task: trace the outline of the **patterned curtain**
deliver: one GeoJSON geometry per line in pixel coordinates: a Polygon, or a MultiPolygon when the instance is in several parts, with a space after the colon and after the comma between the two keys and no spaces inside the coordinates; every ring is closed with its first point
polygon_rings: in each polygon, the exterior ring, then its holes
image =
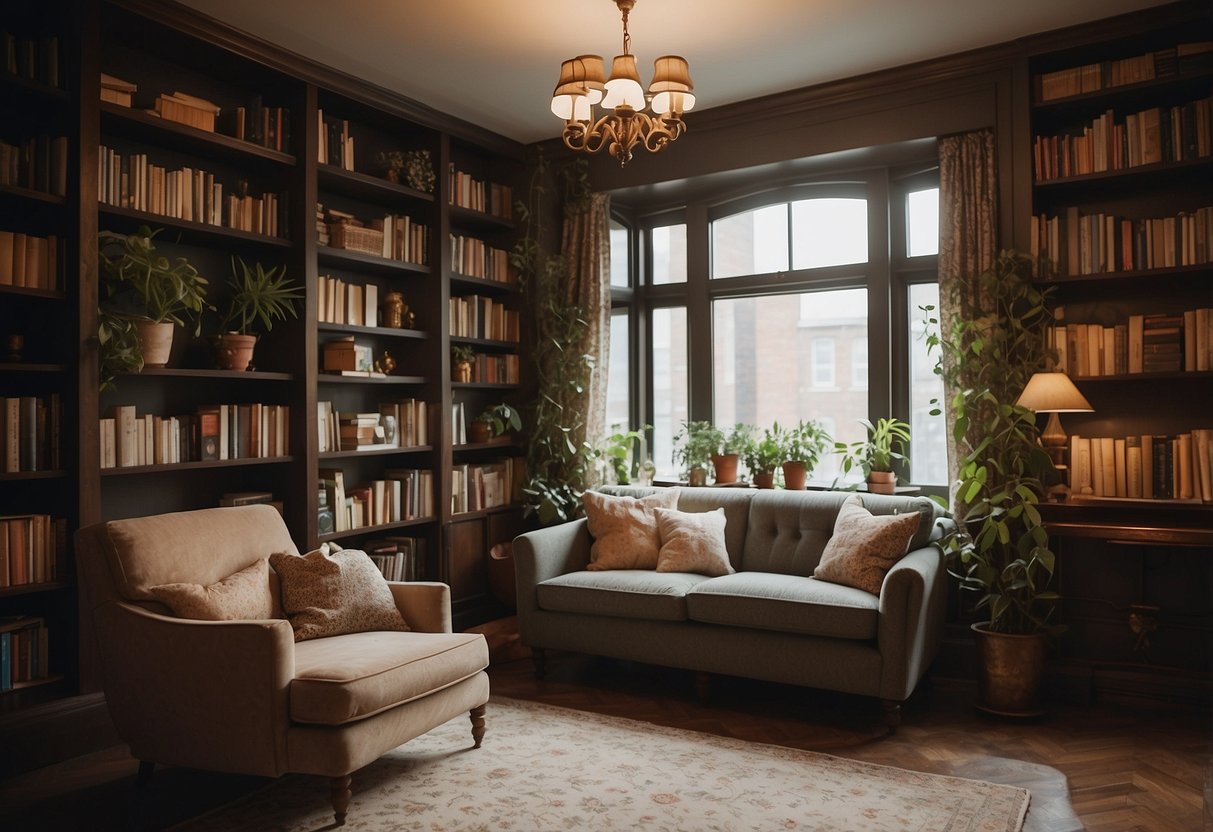
{"type": "Polygon", "coordinates": [[[604,437],[606,428],[606,400],[610,329],[610,256],[609,233],[609,194],[592,194],[566,211],[562,232],[562,251],[567,260],[569,281],[565,289],[565,303],[583,308],[587,325],[580,348],[582,353],[592,356],[593,365],[584,397],[585,437],[573,437],[575,443],[582,438],[594,444],[604,437]]]}
{"type": "MultiPolygon", "coordinates": [[[[986,315],[989,300],[980,296],[977,277],[993,263],[997,252],[997,190],[995,141],[993,132],[989,129],[939,138],[940,174],[940,233],[939,260],[940,332],[949,334],[956,320],[978,320],[986,315]]],[[[963,455],[953,439],[953,416],[948,406],[958,390],[969,386],[961,378],[957,384],[945,385],[944,402],[947,421],[949,482],[954,485],[958,478],[958,461],[963,455]]],[[[956,509],[955,493],[951,504],[956,509]]]]}

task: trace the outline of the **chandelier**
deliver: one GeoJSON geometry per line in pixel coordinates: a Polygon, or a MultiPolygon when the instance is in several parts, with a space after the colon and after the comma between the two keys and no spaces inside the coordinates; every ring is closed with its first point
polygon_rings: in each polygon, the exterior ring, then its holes
{"type": "Polygon", "coordinates": [[[610,77],[605,78],[603,57],[596,55],[582,55],[562,62],[559,81],[553,93],[551,112],[565,121],[562,137],[566,146],[575,151],[595,153],[605,149],[624,166],[633,157],[633,148],[639,144],[651,152],[657,152],[678,138],[686,128],[681,115],[694,107],[695,99],[687,60],[681,56],[669,55],[656,58],[652,82],[649,87],[647,101],[630,47],[628,19],[636,0],[613,0],[623,16],[623,54],[614,57],[610,77]],[[653,114],[644,112],[647,103],[653,114]]]}

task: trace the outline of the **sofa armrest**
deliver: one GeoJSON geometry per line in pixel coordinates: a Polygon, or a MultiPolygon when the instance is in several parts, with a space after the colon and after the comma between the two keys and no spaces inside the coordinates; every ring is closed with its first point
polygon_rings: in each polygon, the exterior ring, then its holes
{"type": "Polygon", "coordinates": [[[891,568],[883,583],[879,601],[879,616],[877,641],[883,662],[880,697],[901,702],[908,697],[927,666],[936,654],[942,637],[945,613],[947,576],[940,550],[932,544],[908,553],[891,568]]]}
{"type": "Polygon", "coordinates": [[[143,761],[277,777],[286,770],[289,686],[294,676],[294,634],[287,620],[198,621],[157,614],[125,602],[105,602],[95,610],[107,703],[118,733],[129,743],[132,755],[143,761]]]}
{"type": "Polygon", "coordinates": [[[450,587],[443,582],[389,582],[389,587],[397,606],[410,629],[418,632],[437,633],[452,633],[452,625],[450,587]]]}
{"type": "Polygon", "coordinates": [[[537,610],[536,586],[540,583],[563,574],[584,570],[589,565],[591,541],[586,520],[582,519],[529,532],[516,537],[513,545],[517,590],[517,604],[521,627],[525,627],[526,615],[537,610]]]}

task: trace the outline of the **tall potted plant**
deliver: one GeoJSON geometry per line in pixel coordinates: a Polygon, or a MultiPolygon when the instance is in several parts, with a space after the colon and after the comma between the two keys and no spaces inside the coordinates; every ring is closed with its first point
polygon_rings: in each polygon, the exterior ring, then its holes
{"type": "Polygon", "coordinates": [[[937,335],[938,318],[929,316],[928,347],[941,349],[936,371],[944,375],[954,393],[950,408],[954,418],[953,435],[961,454],[954,506],[958,522],[940,543],[961,588],[979,595],[974,610],[983,612],[986,619],[973,624],[978,656],[979,707],[993,713],[1030,716],[1039,712],[1038,691],[1047,655],[1048,635],[1062,629],[1052,621],[1060,595],[1049,588],[1056,562],[1037,506],[1053,473],[1052,462],[1040,445],[1033,412],[1014,403],[1033,372],[1043,368],[1047,355],[1043,333],[1052,320],[1044,294],[1030,283],[1030,258],[1014,251],[1004,251],[978,279],[978,296],[986,299],[986,315],[972,319],[959,318],[947,331],[937,335]]]}
{"type": "Polygon", "coordinates": [[[850,444],[840,442],[835,444],[835,451],[843,455],[840,471],[844,476],[857,466],[863,471],[869,491],[873,493],[894,494],[896,483],[895,463],[905,459],[904,452],[910,440],[910,425],[894,417],[881,417],[874,423],[866,419],[859,420],[867,432],[866,438],[850,444]]]}
{"type": "Polygon", "coordinates": [[[220,369],[243,370],[252,368],[254,351],[258,336],[251,330],[258,321],[268,333],[271,329],[274,321],[296,316],[294,301],[303,298],[295,289],[295,284],[286,277],[285,264],[266,270],[259,261],[251,267],[241,258],[232,258],[232,274],[228,282],[232,292],[227,311],[221,323],[216,345],[216,361],[220,369]]]}
{"type": "Polygon", "coordinates": [[[721,444],[711,458],[714,469],[714,481],[719,484],[735,483],[737,479],[738,467],[741,456],[749,447],[753,441],[754,426],[743,423],[736,423],[727,435],[723,435],[721,444]]]}
{"type": "Polygon", "coordinates": [[[688,482],[691,486],[702,486],[707,484],[707,471],[712,457],[722,445],[724,437],[721,431],[708,421],[684,421],[679,431],[675,436],[674,462],[687,472],[688,482]]]}
{"type": "MultiPolygon", "coordinates": [[[[104,290],[103,311],[109,315],[129,318],[139,336],[139,367],[164,367],[168,362],[172,346],[174,326],[184,326],[191,317],[195,320],[194,336],[201,333],[201,314],[206,306],[207,280],[183,256],[172,260],[156,252],[153,239],[159,231],[142,226],[131,235],[102,230],[99,235],[99,266],[104,290]]],[[[98,332],[103,343],[117,343],[111,332],[98,332]]]]}
{"type": "Polygon", "coordinates": [[[822,425],[811,418],[785,430],[780,435],[781,444],[784,459],[782,464],[785,488],[792,490],[801,490],[805,488],[808,473],[815,467],[819,458],[830,446],[831,438],[822,425]]]}
{"type": "Polygon", "coordinates": [[[779,437],[780,429],[777,423],[765,430],[762,438],[754,441],[745,452],[744,460],[751,477],[758,488],[774,488],[775,472],[784,460],[784,451],[779,437]]]}

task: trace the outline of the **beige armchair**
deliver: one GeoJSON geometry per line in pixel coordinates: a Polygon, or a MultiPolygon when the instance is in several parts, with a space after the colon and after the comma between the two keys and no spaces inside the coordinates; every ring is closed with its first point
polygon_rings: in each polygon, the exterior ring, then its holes
{"type": "MultiPolygon", "coordinates": [[[[149,593],[150,586],[182,582],[210,585],[276,552],[298,553],[279,514],[269,505],[201,510],[107,522],[81,529],[76,535],[85,639],[94,635],[108,707],[118,732],[140,762],[140,780],[147,780],[155,763],[265,776],[300,773],[330,777],[336,823],[343,824],[350,798],[351,774],[390,750],[465,712],[470,714],[474,746],[480,747],[489,692],[487,646],[483,636],[451,633],[449,587],[439,583],[392,583],[390,589],[411,631],[359,633],[295,642],[291,626],[278,608],[269,620],[205,621],[176,618],[149,593]]],[[[279,598],[276,574],[269,570],[273,598],[279,598]]]]}

